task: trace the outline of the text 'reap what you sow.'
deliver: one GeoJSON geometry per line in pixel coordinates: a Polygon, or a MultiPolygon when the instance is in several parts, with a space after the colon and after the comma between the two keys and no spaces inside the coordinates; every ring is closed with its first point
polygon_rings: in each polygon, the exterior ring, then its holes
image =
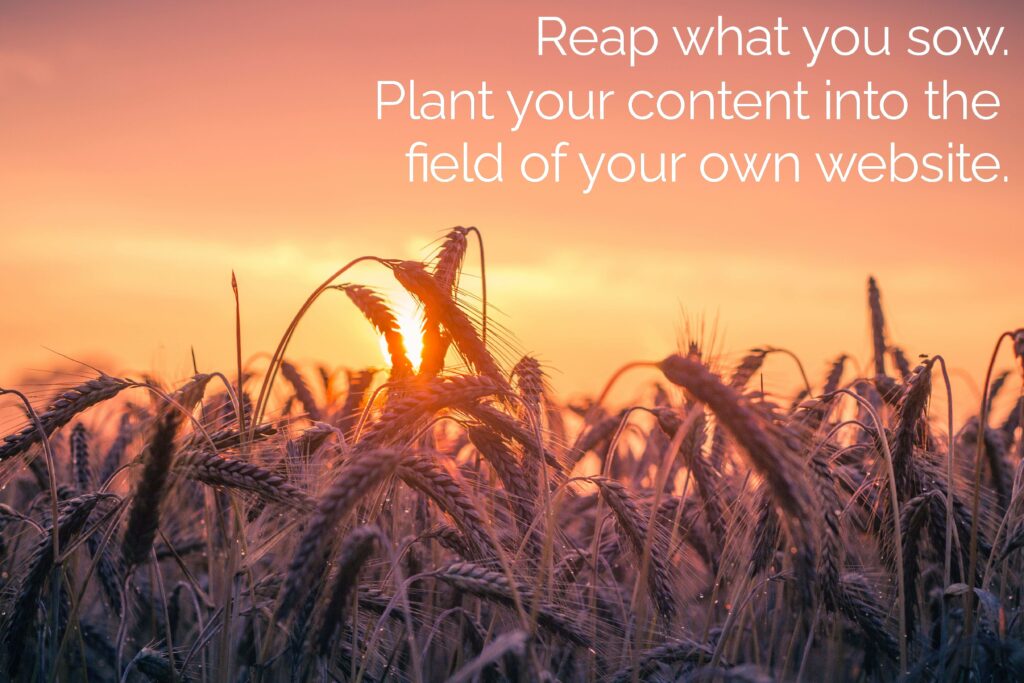
{"type": "Polygon", "coordinates": [[[722,56],[733,55],[743,57],[800,57],[808,68],[816,67],[823,56],[851,57],[857,55],[873,57],[892,56],[897,49],[913,57],[937,56],[950,57],[959,55],[984,56],[1008,55],[1009,51],[1004,44],[1005,26],[910,26],[902,35],[900,47],[895,46],[897,31],[891,26],[856,26],[852,25],[791,27],[782,17],[777,17],[773,24],[739,26],[719,15],[713,23],[675,26],[661,29],[648,25],[608,25],[603,27],[572,23],[558,16],[540,16],[537,20],[537,55],[585,58],[616,58],[635,68],[646,59],[666,49],[684,57],[722,56]]]}

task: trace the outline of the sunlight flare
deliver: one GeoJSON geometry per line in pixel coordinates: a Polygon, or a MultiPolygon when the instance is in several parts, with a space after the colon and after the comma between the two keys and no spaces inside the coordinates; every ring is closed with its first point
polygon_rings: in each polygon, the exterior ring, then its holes
{"type": "MultiPolygon", "coordinates": [[[[422,360],[423,344],[423,329],[424,321],[422,308],[411,295],[404,291],[399,291],[390,297],[390,304],[396,320],[398,330],[403,340],[406,355],[414,370],[418,371],[422,360]]],[[[390,367],[391,359],[385,337],[381,334],[378,339],[381,352],[386,364],[390,367]]]]}

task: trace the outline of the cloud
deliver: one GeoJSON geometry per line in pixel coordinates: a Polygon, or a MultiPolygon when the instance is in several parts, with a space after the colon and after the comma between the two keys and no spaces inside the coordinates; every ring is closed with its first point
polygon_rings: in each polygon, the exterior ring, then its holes
{"type": "Polygon", "coordinates": [[[24,52],[0,49],[0,96],[12,94],[23,88],[36,88],[44,86],[52,82],[54,77],[54,70],[50,64],[34,56],[24,52]]]}

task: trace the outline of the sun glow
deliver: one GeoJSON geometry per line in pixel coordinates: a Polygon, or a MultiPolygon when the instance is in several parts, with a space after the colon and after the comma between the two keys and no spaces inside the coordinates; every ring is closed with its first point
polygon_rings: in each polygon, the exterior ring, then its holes
{"type": "MultiPolygon", "coordinates": [[[[406,356],[415,370],[418,371],[422,360],[423,344],[423,326],[424,322],[422,309],[414,299],[406,291],[400,291],[390,298],[391,308],[397,324],[397,329],[403,340],[406,356]]],[[[390,366],[391,360],[385,337],[381,334],[379,341],[381,352],[386,363],[390,366]]]]}

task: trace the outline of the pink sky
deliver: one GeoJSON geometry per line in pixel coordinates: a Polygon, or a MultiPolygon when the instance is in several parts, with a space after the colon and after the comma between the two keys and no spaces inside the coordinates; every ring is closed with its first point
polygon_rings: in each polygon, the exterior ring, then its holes
{"type": "MultiPolygon", "coordinates": [[[[785,3],[766,10],[761,3],[365,3],[33,2],[0,7],[0,288],[6,310],[0,344],[0,380],[11,381],[58,360],[44,346],[83,359],[101,358],[110,371],[188,374],[192,346],[203,368],[233,368],[232,268],[241,282],[246,353],[270,349],[310,289],[339,265],[360,254],[419,258],[449,225],[477,225],[486,235],[490,297],[523,350],[536,353],[553,369],[555,385],[567,393],[594,389],[626,359],[663,356],[673,348],[685,314],[719,319],[719,349],[737,355],[752,345],[783,345],[800,354],[815,378],[839,351],[866,357],[869,347],[863,289],[869,272],[880,278],[895,341],[915,353],[944,353],[953,365],[980,376],[997,333],[1020,324],[1020,60],[1016,51],[1022,13],[1013,3],[863,3],[841,9],[785,3]],[[800,78],[811,88],[828,78],[853,88],[866,80],[915,92],[930,78],[999,91],[1003,110],[993,122],[806,123],[637,123],[618,117],[599,123],[539,123],[509,134],[506,122],[375,121],[375,82],[412,78],[429,87],[544,89],[710,87],[725,78],[741,88],[787,87],[800,78]],[[563,138],[582,150],[848,151],[896,142],[916,150],[941,149],[951,140],[998,153],[1011,181],[991,185],[827,186],[815,181],[758,186],[698,184],[605,186],[585,197],[575,185],[409,185],[403,153],[418,138],[439,149],[467,140],[483,146],[502,139],[510,153],[547,149],[563,138]],[[535,55],[537,14],[556,14],[575,24],[650,24],[669,37],[671,25],[710,22],[720,12],[736,24],[773,23],[778,15],[795,26],[891,24],[895,40],[912,24],[1006,25],[1008,56],[974,59],[827,59],[809,71],[798,57],[773,60],[681,59],[668,49],[633,70],[619,61],[535,55]]],[[[295,340],[296,357],[356,366],[380,362],[375,338],[339,296],[320,304],[295,340]]],[[[779,390],[793,387],[780,361],[777,375],[779,390]]],[[[370,267],[352,279],[384,282],[370,267]]]]}

